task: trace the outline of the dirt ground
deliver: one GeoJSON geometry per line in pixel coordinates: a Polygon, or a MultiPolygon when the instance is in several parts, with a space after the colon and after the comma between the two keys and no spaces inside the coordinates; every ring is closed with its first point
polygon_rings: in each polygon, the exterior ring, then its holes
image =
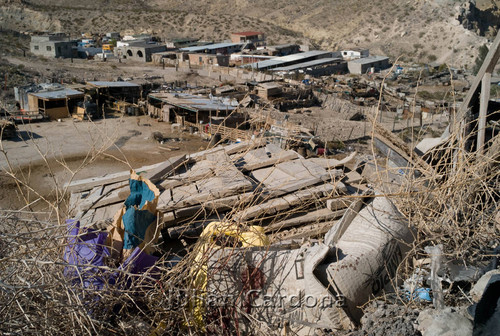
{"type": "Polygon", "coordinates": [[[90,81],[108,81],[125,80],[140,83],[145,81],[163,83],[178,81],[186,81],[191,85],[206,87],[212,87],[222,84],[216,79],[198,76],[194,73],[178,71],[173,67],[163,67],[149,63],[144,63],[128,60],[109,59],[105,62],[99,60],[69,59],[49,59],[42,57],[15,55],[0,57],[0,72],[5,71],[10,72],[5,76],[7,90],[0,90],[0,106],[9,110],[14,108],[15,100],[13,87],[40,83],[53,82],[67,84],[80,84],[90,81]]]}
{"type": "MultiPolygon", "coordinates": [[[[76,122],[71,119],[64,119],[60,122],[49,122],[24,125],[19,125],[18,138],[1,141],[0,169],[13,173],[33,189],[29,192],[23,188],[30,202],[38,199],[38,194],[50,200],[56,200],[55,190],[62,190],[65,182],[113,173],[160,162],[170,157],[205,149],[208,143],[198,136],[178,131],[172,132],[170,124],[157,121],[146,116],[141,117],[127,117],[101,120],[94,122],[76,122]],[[167,139],[163,145],[151,138],[154,131],[159,132],[167,139]]],[[[3,171],[0,175],[0,209],[18,209],[26,204],[18,189],[14,180],[3,171]]],[[[35,208],[41,211],[44,207],[43,202],[35,202],[35,208]]]]}
{"type": "MultiPolygon", "coordinates": [[[[105,62],[100,60],[70,59],[48,59],[41,57],[34,57],[10,56],[5,58],[11,65],[20,66],[27,70],[38,74],[38,80],[42,82],[54,79],[58,81],[63,80],[67,83],[76,82],[82,82],[95,80],[114,81],[119,77],[123,79],[144,79],[150,77],[162,77],[166,82],[177,80],[187,80],[190,75],[184,72],[177,72],[174,67],[163,67],[149,63],[142,63],[126,59],[122,59],[120,63],[118,59],[109,59],[105,62]]],[[[197,85],[213,85],[218,84],[213,79],[205,77],[197,77],[197,85]]]]}

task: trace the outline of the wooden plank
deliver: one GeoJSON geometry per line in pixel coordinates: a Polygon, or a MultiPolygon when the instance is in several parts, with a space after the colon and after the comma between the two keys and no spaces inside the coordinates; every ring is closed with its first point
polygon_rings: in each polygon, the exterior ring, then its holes
{"type": "Polygon", "coordinates": [[[111,204],[120,203],[126,200],[126,198],[130,195],[130,191],[129,188],[121,188],[112,191],[97,201],[93,206],[94,208],[106,206],[111,204]]]}
{"type": "Polygon", "coordinates": [[[357,152],[352,152],[350,155],[345,158],[341,160],[325,158],[323,157],[306,159],[313,162],[319,165],[328,170],[343,166],[350,162],[354,159],[357,154],[357,152]]]}
{"type": "MultiPolygon", "coordinates": [[[[124,171],[97,177],[93,177],[85,179],[72,181],[64,185],[64,189],[65,188],[72,192],[79,192],[92,189],[97,186],[105,185],[128,180],[130,177],[130,171],[124,171]]],[[[141,167],[133,170],[138,174],[145,171],[149,171],[155,169],[163,164],[162,162],[155,164],[141,167]]]]}
{"type": "MultiPolygon", "coordinates": [[[[426,162],[416,153],[408,147],[408,146],[404,141],[388,130],[386,129],[375,120],[371,116],[367,115],[367,119],[372,122],[373,128],[376,134],[377,139],[391,150],[399,155],[413,167],[417,168],[421,173],[427,176],[435,174],[434,168],[426,162]]],[[[407,165],[401,167],[407,167],[407,165]]]]}
{"type": "Polygon", "coordinates": [[[186,155],[179,155],[181,156],[176,156],[167,160],[163,162],[157,167],[146,172],[142,175],[144,178],[149,179],[152,183],[156,183],[160,181],[165,175],[173,171],[185,162],[186,162],[186,155]]]}
{"type": "Polygon", "coordinates": [[[79,213],[80,211],[84,213],[89,210],[96,201],[102,197],[103,186],[98,186],[89,191],[85,197],[85,193],[80,193],[81,196],[79,201],[76,205],[76,208],[79,213]]]}
{"type": "Polygon", "coordinates": [[[480,69],[475,77],[469,90],[459,110],[452,126],[450,129],[450,133],[458,129],[458,125],[465,119],[470,107],[472,101],[474,96],[477,92],[484,76],[487,73],[492,73],[500,57],[500,33],[498,33],[486,56],[480,69]]]}
{"type": "Polygon", "coordinates": [[[485,134],[488,105],[490,96],[491,82],[491,72],[486,72],[483,77],[482,82],[481,88],[480,105],[478,124],[477,145],[476,149],[478,154],[482,154],[484,148],[485,134]]]}
{"type": "Polygon", "coordinates": [[[91,208],[95,208],[105,206],[110,204],[117,203],[124,200],[128,197],[129,193],[128,187],[128,181],[116,183],[102,187],[97,187],[94,189],[99,189],[101,192],[93,194],[84,200],[80,205],[80,210],[85,211],[91,208]],[[123,193],[126,195],[123,197],[123,193]]]}
{"type": "Polygon", "coordinates": [[[298,158],[298,154],[294,151],[284,151],[281,153],[272,155],[272,157],[270,158],[263,159],[258,162],[252,162],[244,164],[242,168],[243,172],[247,172],[266,167],[288,161],[293,160],[298,158]]]}
{"type": "Polygon", "coordinates": [[[260,217],[268,215],[273,215],[278,212],[283,211],[289,209],[291,205],[283,198],[275,198],[266,202],[249,207],[233,215],[233,219],[238,222],[242,222],[247,221],[251,219],[260,217]]]}
{"type": "Polygon", "coordinates": [[[289,232],[280,232],[276,233],[271,236],[271,242],[286,240],[291,240],[307,238],[316,236],[322,236],[330,230],[335,221],[326,221],[328,222],[317,223],[304,226],[299,228],[293,229],[289,232]]]}
{"type": "Polygon", "coordinates": [[[324,208],[313,211],[301,216],[299,216],[271,224],[265,227],[265,232],[274,232],[282,230],[291,227],[304,225],[316,222],[320,222],[329,221],[341,217],[348,210],[344,209],[333,211],[327,208],[324,208]]]}
{"type": "Polygon", "coordinates": [[[363,176],[356,171],[354,170],[346,174],[344,178],[343,177],[342,182],[350,184],[359,184],[364,182],[365,180],[363,176]]]}
{"type": "Polygon", "coordinates": [[[345,193],[346,189],[344,184],[338,181],[335,185],[331,184],[325,184],[310,188],[298,191],[280,198],[274,198],[241,210],[237,212],[233,215],[233,220],[242,222],[265,214],[277,213],[275,209],[279,209],[281,211],[300,205],[305,205],[309,201],[314,200],[318,200],[325,197],[333,197],[335,192],[337,194],[345,193]]]}
{"type": "Polygon", "coordinates": [[[109,220],[114,218],[115,214],[122,208],[122,204],[115,204],[107,206],[96,208],[95,210],[95,214],[93,220],[94,224],[96,222],[109,220]]]}

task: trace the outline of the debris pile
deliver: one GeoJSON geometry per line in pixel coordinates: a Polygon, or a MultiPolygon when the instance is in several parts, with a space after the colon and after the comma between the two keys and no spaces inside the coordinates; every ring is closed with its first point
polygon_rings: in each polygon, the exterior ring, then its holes
{"type": "MultiPolygon", "coordinates": [[[[293,150],[285,150],[260,140],[218,147],[186,156],[181,155],[155,165],[136,169],[136,173],[155,184],[160,190],[157,208],[162,216],[163,238],[168,239],[196,238],[207,224],[216,220],[228,220],[238,223],[262,225],[271,238],[281,240],[290,235],[299,237],[296,227],[306,226],[304,237],[323,235],[336,219],[340,218],[352,201],[352,196],[358,195],[367,189],[366,180],[355,170],[348,169],[347,164],[354,165],[354,153],[343,160],[320,158],[305,159],[293,150]],[[313,235],[309,229],[316,228],[313,235]]],[[[129,171],[70,182],[67,187],[72,193],[70,199],[71,214],[85,227],[94,223],[109,224],[128,196],[129,171]]]]}
{"type": "Polygon", "coordinates": [[[134,236],[146,254],[160,256],[167,260],[183,258],[192,262],[184,265],[195,280],[182,284],[203,296],[209,293],[223,299],[223,304],[214,310],[212,301],[191,299],[191,308],[185,313],[196,322],[190,327],[211,330],[219,325],[217,321],[224,320],[226,332],[249,331],[255,326],[247,321],[250,314],[261,330],[280,329],[308,334],[317,330],[334,330],[351,329],[360,323],[362,312],[358,307],[389,286],[413,239],[412,231],[391,201],[381,195],[375,196],[364,175],[364,165],[356,165],[356,152],[341,160],[324,157],[306,159],[293,150],[286,150],[260,140],[217,147],[193,154],[178,156],[158,164],[133,171],[130,180],[135,183],[137,176],[153,190],[158,190],[156,225],[152,223],[153,231],[162,236],[145,243],[145,232],[125,225],[123,200],[127,206],[131,197],[127,189],[130,172],[125,172],[68,183],[66,187],[72,191],[70,209],[83,227],[106,228],[112,236],[122,231],[120,242],[128,235],[134,236]],[[263,305],[269,296],[287,298],[286,302],[276,301],[263,305]],[[256,273],[261,278],[258,287],[251,284],[256,273]],[[300,299],[298,308],[294,306],[293,299],[300,299]],[[305,296],[317,303],[303,302],[305,296]],[[296,320],[297,308],[302,317],[296,320]]]}

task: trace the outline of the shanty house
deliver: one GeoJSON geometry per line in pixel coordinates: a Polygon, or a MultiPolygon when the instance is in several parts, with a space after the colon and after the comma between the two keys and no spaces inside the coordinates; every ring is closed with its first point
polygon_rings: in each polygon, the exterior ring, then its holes
{"type": "Polygon", "coordinates": [[[152,62],[157,65],[166,64],[172,65],[176,65],[177,63],[177,53],[173,51],[167,51],[165,52],[160,52],[152,54],[152,62]]]}
{"type": "Polygon", "coordinates": [[[267,99],[271,97],[279,95],[281,92],[281,86],[278,84],[274,82],[269,82],[267,83],[260,83],[257,87],[258,96],[267,99]]]}
{"type": "Polygon", "coordinates": [[[284,56],[299,53],[300,51],[300,46],[296,44],[283,44],[281,45],[267,46],[266,48],[261,51],[268,51],[268,54],[272,56],[284,56]]]}
{"type": "Polygon", "coordinates": [[[350,73],[355,74],[364,74],[370,71],[379,71],[388,68],[390,65],[388,57],[384,56],[369,56],[371,57],[362,58],[354,60],[348,62],[348,68],[350,73]]]}
{"type": "Polygon", "coordinates": [[[217,54],[229,55],[233,53],[240,51],[244,45],[244,43],[238,43],[220,43],[197,46],[188,47],[179,49],[180,52],[187,53],[196,53],[217,54]]]}
{"type": "Polygon", "coordinates": [[[180,118],[184,124],[186,122],[195,125],[205,124],[209,123],[212,117],[225,116],[229,114],[237,108],[237,101],[234,105],[230,100],[221,98],[197,96],[184,93],[153,93],[148,95],[148,109],[151,116],[161,117],[165,121],[169,121],[178,122],[180,118]]]}
{"type": "Polygon", "coordinates": [[[255,31],[247,31],[243,32],[231,33],[231,41],[234,43],[252,43],[255,45],[260,45],[265,43],[265,37],[264,33],[255,31]]]}
{"type": "Polygon", "coordinates": [[[29,111],[37,111],[42,114],[53,120],[69,117],[70,115],[76,107],[78,102],[83,101],[84,93],[80,91],[69,89],[59,89],[61,90],[32,92],[28,93],[28,99],[29,111]]]}
{"type": "Polygon", "coordinates": [[[141,86],[135,83],[120,81],[115,82],[109,81],[91,81],[87,83],[92,91],[95,90],[92,95],[95,97],[98,110],[100,112],[107,110],[119,110],[124,113],[123,109],[117,108],[117,103],[121,103],[136,104],[141,97],[141,86]]]}
{"type": "Polygon", "coordinates": [[[278,73],[278,74],[291,75],[299,73],[307,74],[315,77],[329,75],[334,74],[338,74],[347,72],[347,62],[340,58],[323,58],[314,60],[281,67],[273,68],[272,71],[278,73]]]}
{"type": "Polygon", "coordinates": [[[50,57],[55,57],[70,58],[75,56],[76,51],[72,50],[78,45],[75,41],[70,41],[66,35],[62,34],[49,34],[47,35],[35,35],[31,37],[30,48],[31,53],[39,56],[50,57]]]}
{"type": "Polygon", "coordinates": [[[229,62],[230,56],[228,55],[222,55],[216,54],[218,55],[208,54],[199,53],[195,53],[193,54],[189,54],[188,56],[190,65],[199,66],[206,66],[210,65],[219,66],[229,66],[229,62]]]}

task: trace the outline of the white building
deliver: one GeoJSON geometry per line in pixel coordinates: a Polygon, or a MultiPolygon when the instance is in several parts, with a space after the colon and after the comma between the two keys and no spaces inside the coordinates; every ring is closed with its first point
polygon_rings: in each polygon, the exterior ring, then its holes
{"type": "Polygon", "coordinates": [[[357,48],[355,49],[345,50],[341,50],[340,52],[343,59],[348,61],[351,60],[363,58],[370,56],[369,49],[363,49],[357,48]]]}

